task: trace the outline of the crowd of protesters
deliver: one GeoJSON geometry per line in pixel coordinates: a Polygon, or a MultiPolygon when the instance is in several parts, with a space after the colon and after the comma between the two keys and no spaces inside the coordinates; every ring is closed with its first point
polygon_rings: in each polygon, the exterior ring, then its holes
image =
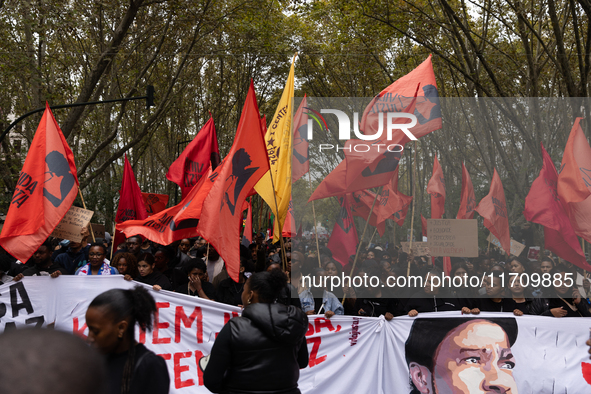
{"type": "Polygon", "coordinates": [[[45,275],[56,277],[60,275],[124,275],[125,279],[152,285],[155,290],[168,290],[241,307],[241,297],[246,280],[255,272],[282,270],[288,278],[288,284],[277,301],[299,307],[307,314],[323,314],[329,318],[334,315],[375,316],[384,315],[388,320],[401,315],[416,316],[424,312],[459,311],[463,314],[478,314],[482,312],[512,312],[517,316],[528,314],[561,317],[591,316],[589,273],[545,251],[536,261],[520,256],[508,256],[489,251],[476,258],[451,258],[450,277],[479,278],[478,282],[464,280],[460,287],[442,283],[443,259],[426,256],[416,256],[403,252],[399,245],[362,244],[356,261],[353,255],[345,266],[334,260],[325,240],[319,240],[318,247],[314,238],[285,239],[283,253],[280,244],[265,239],[263,233],[256,234],[252,243],[243,240],[240,249],[240,266],[238,283],[229,277],[223,260],[217,251],[202,238],[183,239],[168,245],[158,245],[139,236],[131,236],[123,243],[112,247],[110,234],[89,244],[89,233],[83,229],[81,243],[50,238],[38,248],[27,262],[19,262],[0,248],[0,281],[20,280],[24,276],[45,275]],[[341,278],[345,275],[351,278],[372,277],[373,285],[357,286],[344,281],[335,288],[329,285],[332,277],[341,278]],[[402,286],[391,286],[400,277],[418,277],[422,280],[402,286]],[[546,273],[553,279],[545,281],[530,281],[531,277],[541,278],[546,273]],[[554,278],[573,279],[555,282],[554,278]]]}

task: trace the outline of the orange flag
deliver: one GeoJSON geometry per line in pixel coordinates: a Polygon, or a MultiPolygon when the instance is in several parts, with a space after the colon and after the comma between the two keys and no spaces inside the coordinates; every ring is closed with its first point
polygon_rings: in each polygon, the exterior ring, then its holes
{"type": "Polygon", "coordinates": [[[561,166],[561,170],[558,178],[557,191],[561,201],[568,215],[576,234],[591,243],[591,148],[580,125],[581,118],[577,118],[575,121],[567,142],[561,166]]]}
{"type": "Polygon", "coordinates": [[[217,169],[211,176],[215,181],[209,194],[204,201],[201,218],[197,228],[198,232],[218,251],[225,262],[229,276],[235,281],[239,281],[240,257],[239,250],[240,240],[239,225],[242,220],[242,212],[241,208],[250,190],[269,169],[269,162],[260,124],[259,111],[252,81],[243,109],[233,145],[224,160],[223,168],[217,169]]]}
{"type": "Polygon", "coordinates": [[[476,205],[474,189],[468,172],[463,162],[462,165],[462,179],[461,202],[460,207],[456,219],[472,219],[474,215],[474,209],[476,205]]]}
{"type": "Polygon", "coordinates": [[[379,221],[384,221],[387,219],[393,219],[399,226],[403,226],[412,198],[398,191],[398,168],[397,168],[389,184],[384,187],[379,198],[380,205],[378,215],[380,216],[379,221]]]}
{"type": "MultiPolygon", "coordinates": [[[[293,209],[293,203],[291,199],[290,201],[288,210],[282,231],[282,236],[285,237],[295,237],[296,235],[295,221],[293,209]]],[[[275,222],[275,227],[277,224],[277,222],[275,222]]]]}
{"type": "Polygon", "coordinates": [[[211,178],[212,171],[210,167],[207,172],[182,200],[179,204],[154,214],[146,219],[140,220],[129,220],[121,224],[117,224],[117,228],[128,237],[134,235],[141,235],[152,241],[162,245],[167,245],[177,240],[193,237],[197,235],[196,226],[201,215],[203,202],[211,189],[213,182],[211,178]]]}
{"type": "Polygon", "coordinates": [[[59,223],[70,208],[75,199],[78,192],[77,173],[72,152],[67,143],[47,103],[46,108],[31,144],[17,183],[0,237],[0,245],[16,258],[23,262],[27,261],[38,248],[48,237],[59,223]]]}
{"type": "Polygon", "coordinates": [[[148,215],[149,216],[154,214],[160,212],[165,209],[169,199],[169,196],[165,194],[145,193],[141,193],[148,215]]]}
{"type": "MultiPolygon", "coordinates": [[[[406,106],[416,97],[412,112],[417,118],[417,124],[409,130],[417,139],[442,127],[441,109],[433,67],[431,54],[427,59],[412,71],[397,80],[379,93],[367,107],[363,115],[360,128],[367,135],[374,135],[380,129],[379,125],[381,121],[384,130],[387,123],[386,112],[406,112],[406,106]],[[381,112],[383,119],[379,120],[381,112]]],[[[411,139],[401,130],[395,130],[391,139],[403,145],[411,139]]]]}
{"type": "Polygon", "coordinates": [[[433,173],[431,178],[428,183],[427,190],[431,197],[431,219],[441,219],[445,211],[444,207],[446,194],[445,191],[445,184],[442,169],[438,161],[437,156],[435,156],[434,162],[433,173]]]}
{"type": "Polygon", "coordinates": [[[509,256],[510,254],[510,235],[505,196],[501,180],[495,168],[490,188],[489,194],[481,200],[479,204],[475,209],[484,219],[484,224],[490,231],[500,242],[502,247],[509,256]]]}
{"type": "Polygon", "coordinates": [[[423,237],[427,237],[427,220],[421,213],[421,219],[422,235],[423,237]]]}
{"type": "Polygon", "coordinates": [[[348,208],[353,216],[361,217],[365,222],[369,215],[369,225],[376,227],[377,231],[380,236],[383,236],[385,232],[385,218],[381,221],[379,213],[381,209],[380,199],[379,195],[375,205],[373,203],[376,194],[367,190],[355,192],[348,194],[346,201],[350,204],[348,208]],[[370,210],[373,204],[374,208],[370,215],[370,210]]]}

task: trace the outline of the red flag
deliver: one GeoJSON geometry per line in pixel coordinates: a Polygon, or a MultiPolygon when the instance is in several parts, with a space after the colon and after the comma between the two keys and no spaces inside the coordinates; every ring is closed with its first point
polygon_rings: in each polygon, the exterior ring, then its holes
{"type": "Polygon", "coordinates": [[[445,211],[444,207],[446,194],[445,191],[445,184],[442,169],[438,161],[437,156],[435,156],[432,176],[428,183],[427,190],[431,197],[431,219],[441,219],[445,211]]]}
{"type": "Polygon", "coordinates": [[[427,220],[421,213],[421,219],[422,235],[423,237],[427,237],[427,220]]]}
{"type": "Polygon", "coordinates": [[[77,174],[73,155],[47,103],[46,108],[31,144],[17,183],[0,237],[0,245],[13,256],[23,262],[27,261],[38,248],[48,237],[59,223],[70,208],[75,199],[78,192],[78,185],[77,174]]]}
{"type": "Polygon", "coordinates": [[[332,233],[327,246],[331,250],[334,259],[342,264],[343,266],[349,263],[349,258],[351,255],[355,255],[358,242],[358,237],[351,211],[350,212],[349,205],[348,196],[340,196],[339,200],[341,208],[336,220],[332,233]]]}
{"type": "Polygon", "coordinates": [[[219,150],[213,118],[210,118],[198,133],[192,141],[172,164],[166,174],[166,178],[180,186],[182,193],[183,198],[208,170],[210,163],[214,170],[220,162],[219,150]]]}
{"type": "Polygon", "coordinates": [[[119,230],[127,236],[137,235],[141,235],[152,241],[163,245],[167,245],[177,240],[194,237],[198,234],[196,228],[202,211],[203,201],[213,186],[212,171],[210,166],[207,174],[200,179],[200,180],[182,200],[179,204],[159,212],[143,220],[130,220],[116,226],[119,230]]]}
{"type": "MultiPolygon", "coordinates": [[[[140,188],[137,182],[130,164],[125,154],[123,177],[121,189],[119,190],[120,198],[114,223],[119,224],[129,220],[139,220],[146,219],[148,215],[144,202],[140,188]]],[[[122,233],[118,225],[116,227],[113,244],[116,246],[125,241],[122,233]]],[[[129,234],[133,235],[137,234],[129,234]]]]}
{"type": "MultiPolygon", "coordinates": [[[[387,123],[386,112],[408,112],[406,109],[415,94],[417,98],[412,112],[417,118],[417,125],[409,130],[415,137],[419,138],[442,127],[441,110],[436,82],[431,59],[431,54],[427,59],[412,71],[399,79],[379,93],[366,108],[361,121],[361,128],[366,135],[374,135],[380,129],[379,125],[381,120],[383,129],[387,123]],[[419,92],[415,91],[419,85],[419,92]]],[[[403,145],[411,139],[401,129],[395,129],[391,138],[403,145]]]]}
{"type": "Polygon", "coordinates": [[[379,199],[380,201],[380,208],[378,212],[379,216],[379,221],[383,221],[388,218],[394,220],[399,226],[403,226],[412,198],[398,191],[398,168],[397,168],[389,184],[385,187],[383,189],[379,199]]]}
{"type": "Polygon", "coordinates": [[[251,80],[250,88],[242,112],[235,139],[230,151],[224,160],[226,164],[220,171],[216,170],[211,176],[216,179],[209,194],[203,204],[203,210],[197,230],[218,251],[225,262],[229,276],[238,283],[239,277],[240,257],[239,253],[240,237],[237,224],[242,221],[242,211],[236,208],[241,207],[248,193],[269,168],[269,162],[260,126],[259,111],[254,90],[254,85],[251,80]]]}
{"type": "Polygon", "coordinates": [[[243,236],[247,239],[251,244],[253,240],[252,234],[253,236],[252,225],[252,207],[251,203],[248,203],[248,209],[246,219],[243,236]]]}
{"type": "Polygon", "coordinates": [[[495,167],[490,189],[489,194],[483,198],[475,209],[484,219],[484,224],[490,231],[500,242],[502,247],[509,256],[510,254],[510,235],[505,196],[500,178],[495,167]]]}
{"type": "Polygon", "coordinates": [[[307,104],[307,99],[305,95],[295,114],[293,122],[293,130],[294,134],[293,141],[292,172],[292,181],[295,182],[302,177],[305,173],[309,171],[309,154],[308,131],[308,113],[304,110],[307,104]]]}
{"type": "Polygon", "coordinates": [[[302,235],[302,228],[303,223],[300,223],[300,225],[297,231],[296,237],[299,239],[301,239],[302,235]]]}
{"type": "Polygon", "coordinates": [[[577,118],[573,126],[566,145],[561,167],[560,173],[558,177],[557,190],[561,202],[565,209],[574,229],[575,233],[589,242],[591,242],[591,148],[580,125],[581,118],[577,118]]]}
{"type": "Polygon", "coordinates": [[[463,162],[462,164],[462,182],[461,201],[459,210],[456,219],[472,219],[474,215],[474,209],[476,205],[474,189],[468,172],[463,162]]]}
{"type": "MultiPolygon", "coordinates": [[[[284,225],[282,231],[282,236],[285,237],[296,237],[295,220],[293,210],[293,202],[290,200],[288,211],[284,225]]],[[[277,222],[274,223],[277,224],[277,222]]]]}
{"type": "Polygon", "coordinates": [[[162,210],[166,209],[166,205],[168,204],[169,196],[165,194],[145,193],[141,193],[148,215],[149,216],[162,211],[162,210]]]}
{"type": "Polygon", "coordinates": [[[350,207],[348,208],[353,216],[361,217],[365,222],[370,216],[369,223],[370,225],[376,227],[380,236],[383,236],[385,232],[385,220],[380,221],[378,212],[380,207],[379,196],[375,204],[373,202],[375,198],[375,193],[365,190],[353,193],[347,198],[347,202],[350,203],[350,207]],[[370,215],[370,211],[373,204],[375,208],[371,212],[371,217],[370,215]]]}
{"type": "Polygon", "coordinates": [[[540,224],[544,226],[545,248],[551,251],[560,257],[586,270],[591,270],[591,266],[586,261],[585,257],[572,226],[558,196],[557,190],[558,174],[554,164],[541,143],[543,166],[538,177],[533,183],[525,201],[524,217],[529,221],[540,224]]]}
{"type": "Polygon", "coordinates": [[[402,153],[396,152],[384,152],[384,148],[375,146],[371,148],[376,151],[380,149],[380,159],[364,163],[361,159],[352,162],[359,167],[353,168],[351,165],[347,166],[347,160],[341,161],[337,166],[321,183],[316,189],[308,201],[310,201],[347,194],[383,185],[391,180],[398,165],[402,153]]]}

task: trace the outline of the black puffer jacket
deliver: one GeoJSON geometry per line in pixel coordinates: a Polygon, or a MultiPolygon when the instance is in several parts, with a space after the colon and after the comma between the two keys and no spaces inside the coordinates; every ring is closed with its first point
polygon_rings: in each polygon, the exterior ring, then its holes
{"type": "Polygon", "coordinates": [[[299,308],[277,304],[256,303],[247,306],[243,311],[242,316],[231,319],[222,329],[215,341],[209,361],[203,375],[205,386],[214,393],[265,393],[300,394],[297,384],[300,368],[305,368],[308,363],[308,352],[305,337],[308,326],[308,317],[299,308]]]}

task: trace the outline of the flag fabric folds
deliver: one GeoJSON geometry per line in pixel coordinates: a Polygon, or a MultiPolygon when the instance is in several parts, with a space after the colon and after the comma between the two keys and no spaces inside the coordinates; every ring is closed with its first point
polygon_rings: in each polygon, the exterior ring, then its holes
{"type": "Polygon", "coordinates": [[[349,208],[350,204],[348,200],[349,196],[340,196],[339,201],[341,207],[327,246],[331,251],[334,259],[343,265],[348,264],[350,255],[355,255],[358,242],[358,237],[351,211],[349,208]]]}
{"type": "Polygon", "coordinates": [[[490,188],[489,194],[483,198],[475,209],[483,218],[485,227],[489,229],[492,234],[500,241],[502,247],[509,256],[510,254],[510,246],[511,242],[505,196],[501,180],[495,168],[490,188]]]}
{"type": "Polygon", "coordinates": [[[177,240],[193,237],[197,235],[196,229],[202,210],[203,202],[211,189],[214,182],[212,178],[212,170],[210,166],[208,171],[181,201],[179,204],[159,212],[143,220],[130,220],[118,225],[117,228],[128,237],[134,235],[141,235],[152,241],[163,245],[167,245],[177,240]]]}
{"type": "Polygon", "coordinates": [[[303,175],[309,171],[309,153],[308,130],[308,116],[306,107],[307,103],[307,97],[305,95],[295,114],[293,124],[293,133],[292,174],[292,181],[295,182],[300,179],[303,175]]]}
{"type": "Polygon", "coordinates": [[[207,172],[210,165],[214,170],[220,162],[219,148],[213,118],[210,118],[176,160],[172,163],[165,177],[175,183],[181,188],[183,198],[191,189],[207,172]]]}
{"type": "MultiPolygon", "coordinates": [[[[365,135],[376,135],[380,129],[380,121],[385,131],[387,122],[387,112],[410,112],[406,109],[413,101],[413,96],[417,95],[412,112],[417,118],[417,124],[410,131],[416,138],[420,138],[431,132],[442,128],[441,110],[436,82],[432,64],[432,56],[430,56],[412,71],[397,80],[379,93],[366,108],[362,117],[360,128],[365,135]]],[[[411,139],[400,129],[394,129],[391,139],[403,145],[411,139]]]]}
{"type": "Polygon", "coordinates": [[[14,192],[0,238],[0,245],[13,256],[23,262],[27,261],[38,248],[49,236],[65,215],[73,203],[78,192],[78,180],[73,154],[66,141],[47,103],[46,107],[29,149],[14,192]]]}
{"type": "Polygon", "coordinates": [[[476,205],[475,195],[473,187],[470,176],[463,162],[462,165],[462,181],[461,198],[460,207],[456,219],[472,219],[474,215],[474,209],[476,205]]]}
{"type": "Polygon", "coordinates": [[[567,215],[559,199],[557,190],[558,174],[554,164],[544,147],[540,143],[543,159],[543,165],[538,177],[534,181],[525,200],[525,207],[523,214],[526,220],[543,225],[544,227],[545,248],[551,251],[558,256],[586,270],[591,270],[591,266],[587,262],[576,235],[567,215]]]}
{"type": "Polygon", "coordinates": [[[252,205],[249,201],[248,203],[248,207],[247,214],[245,221],[244,231],[243,236],[249,241],[249,245],[253,240],[252,221],[252,205]]]}
{"type": "Polygon", "coordinates": [[[166,205],[168,204],[169,196],[165,194],[145,193],[141,193],[148,216],[150,216],[163,210],[166,209],[166,205]]]}
{"type": "Polygon", "coordinates": [[[353,216],[361,217],[365,221],[367,221],[369,216],[369,224],[377,229],[378,235],[383,236],[385,232],[385,220],[380,220],[379,212],[381,207],[379,195],[374,205],[375,193],[367,190],[363,190],[348,195],[347,202],[350,204],[349,209],[353,216]],[[373,204],[374,206],[373,212],[371,209],[373,204]]]}
{"type": "MultiPolygon", "coordinates": [[[[400,129],[394,129],[390,139],[382,131],[387,130],[388,112],[396,112],[414,114],[417,119],[417,125],[407,130],[419,138],[442,127],[441,112],[435,78],[430,56],[414,70],[396,81],[385,89],[366,107],[359,127],[363,134],[376,136],[368,151],[356,149],[357,145],[367,146],[362,140],[348,140],[345,146],[345,159],[330,173],[324,179],[311,196],[309,201],[341,195],[384,185],[388,183],[396,170],[401,153],[399,148],[386,149],[396,144],[403,145],[411,139],[400,129]]],[[[400,119],[389,119],[398,124],[407,122],[400,119]]]]}
{"type": "Polygon", "coordinates": [[[580,124],[581,118],[577,118],[573,126],[566,145],[562,161],[560,173],[558,177],[557,190],[560,200],[565,209],[576,234],[584,239],[588,242],[591,242],[591,149],[580,124]]]}
{"type": "MultiPolygon", "coordinates": [[[[270,165],[270,169],[255,186],[255,190],[266,202],[277,217],[279,230],[283,228],[288,209],[291,196],[292,174],[292,111],[294,91],[294,57],[285,87],[275,113],[265,135],[265,144],[270,165]]],[[[282,231],[274,231],[274,242],[278,241],[282,231]]]]}
{"type": "Polygon", "coordinates": [[[380,206],[378,213],[380,216],[379,221],[383,221],[386,219],[393,219],[399,226],[403,226],[411,202],[413,198],[410,196],[405,195],[398,190],[398,168],[397,168],[389,184],[384,187],[379,198],[380,206]]]}
{"type": "MultiPolygon", "coordinates": [[[[208,195],[204,201],[200,219],[197,230],[219,253],[225,262],[229,276],[238,283],[240,264],[239,241],[240,237],[239,228],[242,221],[242,207],[247,195],[251,189],[269,169],[269,161],[266,153],[265,144],[260,128],[259,111],[254,90],[254,85],[252,81],[242,112],[234,142],[228,154],[224,159],[224,163],[210,175],[215,181],[208,195]]],[[[288,180],[291,186],[291,175],[288,180]]],[[[289,194],[286,201],[289,205],[289,194]]],[[[292,155],[288,155],[289,161],[292,155]]]]}
{"type": "MultiPolygon", "coordinates": [[[[122,233],[118,225],[129,220],[142,220],[148,217],[147,211],[140,188],[137,182],[131,166],[126,155],[125,156],[121,190],[119,190],[120,198],[115,218],[116,230],[113,239],[113,245],[116,246],[125,241],[122,233]]],[[[129,236],[138,234],[129,234],[129,236]]]]}
{"type": "Polygon", "coordinates": [[[432,176],[427,185],[427,191],[430,195],[431,201],[431,219],[438,219],[442,218],[445,211],[445,184],[442,169],[436,156],[435,156],[432,176]]]}

